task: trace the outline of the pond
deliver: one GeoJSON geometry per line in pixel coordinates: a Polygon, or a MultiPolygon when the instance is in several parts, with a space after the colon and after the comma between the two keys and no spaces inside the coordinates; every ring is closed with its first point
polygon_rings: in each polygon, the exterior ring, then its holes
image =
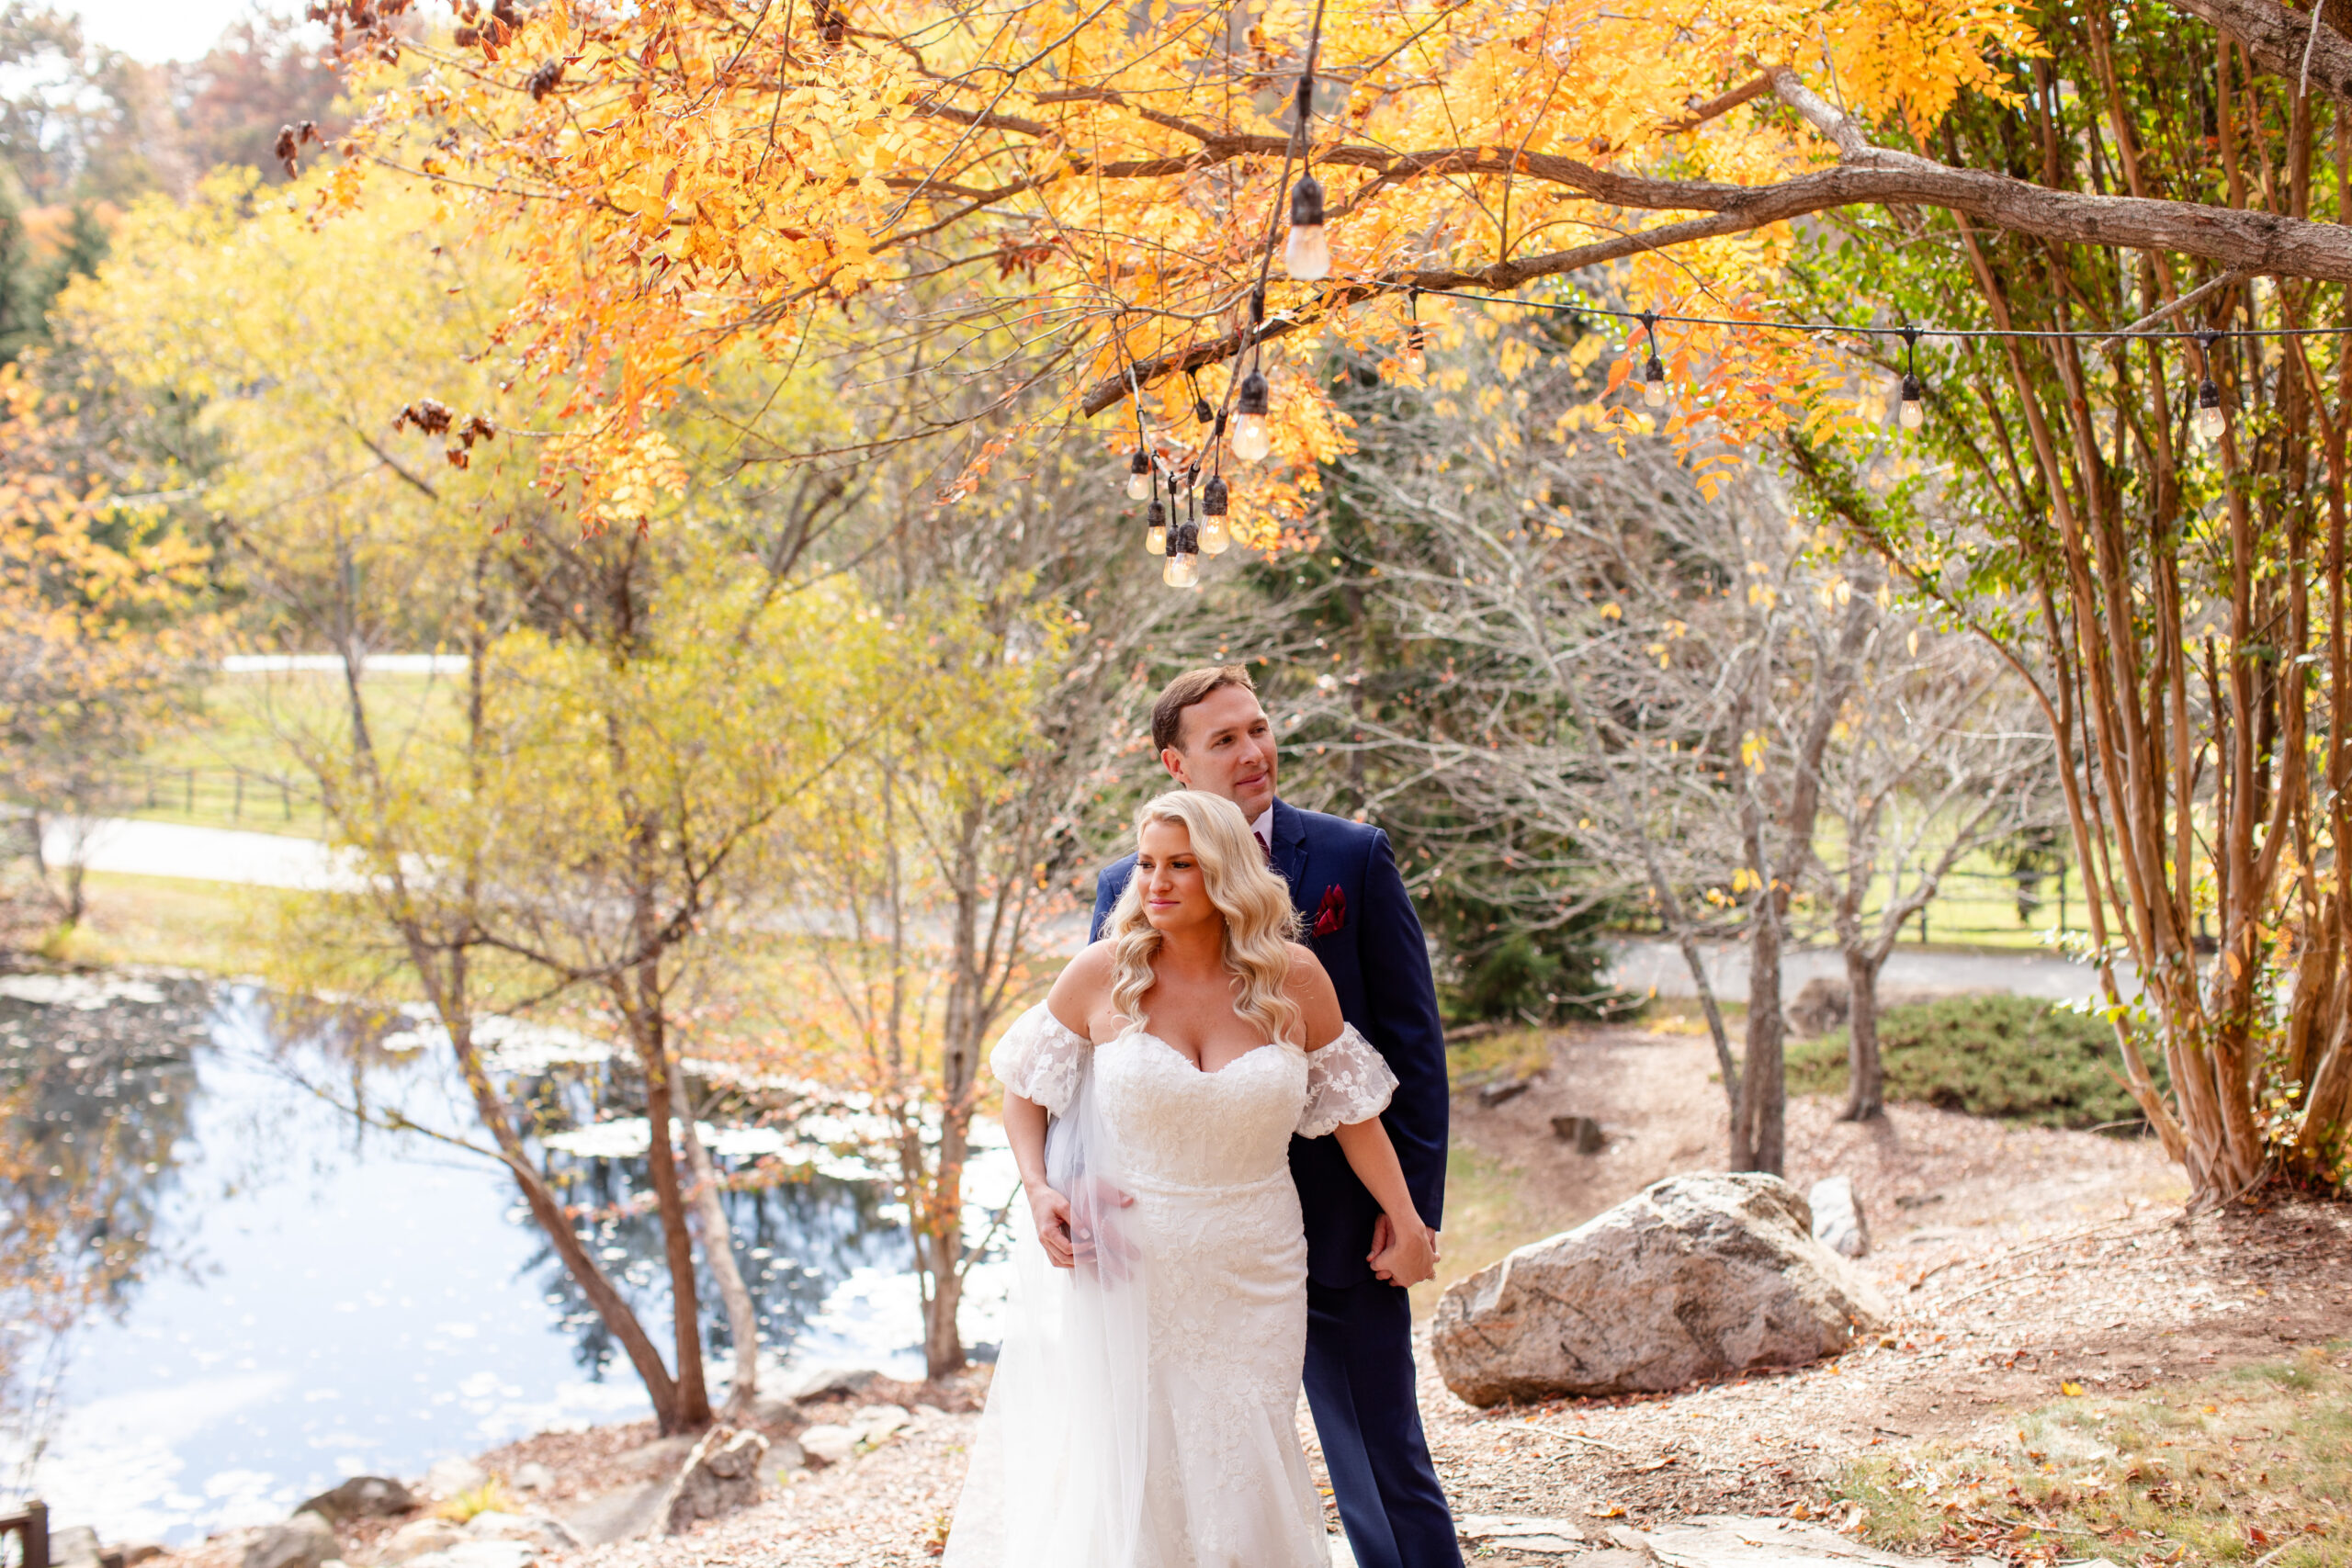
{"type": "MultiPolygon", "coordinates": [[[[0,976],[0,1089],[16,1093],[12,1216],[62,1224],[71,1267],[42,1284],[0,1275],[10,1296],[0,1364],[0,1495],[42,1495],[55,1526],[93,1525],[104,1540],[187,1540],[226,1528],[282,1518],[295,1502],[352,1473],[416,1476],[433,1461],[551,1427],[632,1419],[647,1413],[637,1379],[544,1241],[502,1168],[431,1134],[466,1134],[469,1118],[447,1042],[411,1030],[401,1052],[355,1055],[290,1032],[258,992],[187,981],[20,976],[0,976]],[[431,1132],[390,1133],[360,1123],[345,1108],[355,1096],[431,1132]]],[[[763,1378],[849,1365],[921,1377],[921,1321],[903,1213],[856,1167],[833,1160],[797,1179],[726,1195],[739,1264],[762,1312],[763,1378]]],[[[662,1346],[673,1343],[656,1223],[616,1201],[642,1189],[643,1123],[590,1128],[555,1160],[569,1202],[587,1206],[600,1258],[662,1346]]],[[[558,1053],[528,1064],[532,1094],[558,1094],[592,1114],[606,1079],[558,1053]]],[[[990,1341],[1002,1297],[1000,1265],[977,1268],[963,1320],[967,1344],[990,1341]]],[[[1003,1202],[1015,1184],[1007,1152],[995,1145],[977,1156],[967,1190],[1003,1202]]],[[[715,1291],[701,1291],[708,1375],[722,1380],[731,1357],[715,1291]]],[[[772,1146],[768,1129],[720,1130],[721,1156],[772,1146]]]]}

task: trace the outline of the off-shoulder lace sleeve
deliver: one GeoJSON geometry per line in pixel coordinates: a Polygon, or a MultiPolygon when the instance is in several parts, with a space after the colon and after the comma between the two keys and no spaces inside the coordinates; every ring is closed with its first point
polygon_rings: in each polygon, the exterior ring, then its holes
{"type": "Polygon", "coordinates": [[[1338,1126],[1367,1121],[1385,1109],[1399,1081],[1379,1053],[1352,1025],[1346,1025],[1333,1042],[1308,1055],[1308,1093],[1296,1130],[1299,1136],[1312,1138],[1330,1134],[1338,1126]]]}
{"type": "Polygon", "coordinates": [[[1057,1116],[1068,1111],[1078,1088],[1091,1042],[1063,1025],[1042,1002],[1020,1016],[995,1046],[989,1056],[990,1068],[1008,1090],[1034,1101],[1057,1116]]]}

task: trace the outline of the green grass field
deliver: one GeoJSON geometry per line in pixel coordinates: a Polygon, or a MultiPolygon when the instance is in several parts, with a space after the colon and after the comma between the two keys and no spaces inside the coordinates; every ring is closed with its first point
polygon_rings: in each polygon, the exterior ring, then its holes
{"type": "MultiPolygon", "coordinates": [[[[221,675],[204,692],[197,722],[152,746],[119,782],[119,811],[141,818],[315,837],[322,827],[311,774],[300,760],[304,746],[338,745],[349,720],[342,676],[326,671],[221,675]]],[[[364,682],[369,723],[379,743],[393,744],[423,720],[455,716],[463,688],[452,678],[376,672],[364,682]]]]}

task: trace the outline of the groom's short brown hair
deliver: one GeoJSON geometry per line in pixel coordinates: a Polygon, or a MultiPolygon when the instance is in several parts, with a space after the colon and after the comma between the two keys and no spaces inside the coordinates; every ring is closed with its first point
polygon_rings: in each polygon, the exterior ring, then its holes
{"type": "Polygon", "coordinates": [[[1234,685],[1254,693],[1254,683],[1244,666],[1237,663],[1193,670],[1181,674],[1169,682],[1151,707],[1152,734],[1156,749],[1162,751],[1172,747],[1180,749],[1183,712],[1217,691],[1234,685]]]}

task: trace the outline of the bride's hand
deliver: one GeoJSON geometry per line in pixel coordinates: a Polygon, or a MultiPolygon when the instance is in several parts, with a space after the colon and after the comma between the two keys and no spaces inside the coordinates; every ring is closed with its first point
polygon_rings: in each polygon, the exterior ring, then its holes
{"type": "Polygon", "coordinates": [[[1070,1203],[1063,1194],[1041,1183],[1026,1188],[1038,1237],[1049,1260],[1056,1268],[1069,1269],[1074,1267],[1073,1245],[1070,1227],[1070,1203]]]}
{"type": "Polygon", "coordinates": [[[1369,1260],[1375,1275],[1396,1286],[1411,1286],[1433,1278],[1438,1256],[1436,1235],[1417,1220],[1400,1226],[1384,1213],[1375,1224],[1374,1250],[1369,1260]]]}

